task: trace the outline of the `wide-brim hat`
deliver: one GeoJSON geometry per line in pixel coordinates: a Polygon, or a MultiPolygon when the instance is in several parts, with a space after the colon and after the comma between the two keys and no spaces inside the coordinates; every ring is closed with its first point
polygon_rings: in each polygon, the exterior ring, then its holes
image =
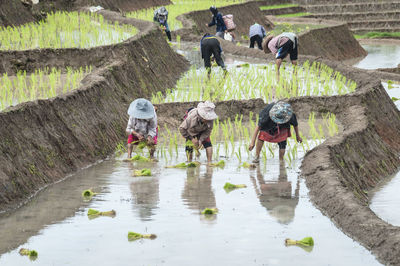
{"type": "Polygon", "coordinates": [[[290,104],[284,101],[280,101],[275,104],[274,104],[269,113],[270,117],[275,123],[279,124],[283,124],[288,122],[291,118],[293,114],[293,112],[292,108],[290,104]]]}
{"type": "Polygon", "coordinates": [[[138,98],[131,103],[128,109],[128,113],[129,115],[138,119],[150,119],[154,117],[155,115],[154,107],[151,102],[143,98],[138,98]]]}
{"type": "Polygon", "coordinates": [[[211,102],[208,101],[204,102],[200,102],[197,107],[197,110],[200,117],[206,120],[214,120],[218,118],[218,116],[215,112],[215,105],[211,102]]]}
{"type": "Polygon", "coordinates": [[[263,39],[262,46],[263,50],[265,53],[269,53],[271,52],[269,48],[268,47],[269,42],[275,37],[273,35],[269,35],[267,36],[263,39]]]}

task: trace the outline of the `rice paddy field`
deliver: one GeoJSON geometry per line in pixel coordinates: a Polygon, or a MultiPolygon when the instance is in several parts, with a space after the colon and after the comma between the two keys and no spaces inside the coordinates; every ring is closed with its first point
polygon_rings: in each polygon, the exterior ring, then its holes
{"type": "Polygon", "coordinates": [[[50,48],[87,48],[118,43],[123,41],[133,36],[137,33],[137,29],[132,26],[123,24],[107,22],[102,15],[94,13],[62,12],[49,13],[46,19],[37,23],[29,23],[21,26],[11,27],[0,27],[0,50],[22,50],[50,48]]]}
{"type": "MultiPolygon", "coordinates": [[[[204,148],[200,150],[193,164],[186,163],[185,140],[173,126],[159,126],[156,160],[150,160],[147,147],[136,147],[133,159],[127,159],[126,140],[122,139],[115,149],[115,154],[43,190],[20,208],[0,216],[0,224],[6,225],[6,230],[0,230],[0,265],[82,265],[86,264],[107,265],[354,265],[381,265],[369,251],[344,233],[328,218],[312,204],[304,178],[300,175],[301,162],[307,152],[344,130],[334,113],[310,113],[308,117],[299,119],[301,143],[296,141],[294,131],[288,142],[283,162],[279,160],[277,143],[264,143],[259,164],[252,163],[255,151],[248,151],[251,137],[258,123],[258,109],[248,115],[236,114],[234,119],[215,120],[210,138],[213,145],[213,164],[207,164],[204,148]],[[313,237],[313,245],[291,245],[285,239],[301,240],[305,237],[313,237]]],[[[266,103],[301,96],[328,96],[349,94],[355,91],[357,84],[340,73],[320,63],[306,62],[296,67],[284,63],[277,81],[275,65],[246,58],[239,58],[226,55],[228,73],[225,77],[220,67],[214,67],[209,79],[199,57],[198,44],[178,42],[171,45],[192,62],[192,66],[173,87],[162,93],[153,94],[151,100],[155,104],[178,102],[240,100],[260,98],[266,103]]],[[[0,50],[21,50],[43,48],[87,48],[121,42],[135,35],[137,31],[134,27],[105,21],[102,15],[58,12],[47,16],[47,21],[0,29],[0,50]]],[[[92,65],[76,69],[42,68],[29,73],[21,71],[12,77],[5,73],[0,77],[0,112],[23,102],[52,98],[79,89],[82,79],[92,72],[92,65]]],[[[385,217],[385,210],[396,208],[395,189],[385,193],[385,187],[399,187],[390,183],[377,190],[370,208],[382,218],[398,225],[398,216],[385,217]]],[[[175,17],[190,11],[209,8],[210,1],[193,0],[189,1],[173,0],[173,5],[167,6],[171,31],[182,27],[175,17]]],[[[388,80],[383,84],[398,108],[400,85],[388,80]]],[[[154,8],[126,14],[129,17],[152,20],[154,8]]],[[[221,6],[238,3],[243,0],[216,0],[211,4],[221,6]]],[[[299,29],[308,30],[309,25],[302,25],[299,29]]],[[[376,61],[372,60],[365,64],[371,67],[376,61]]],[[[281,25],[282,30],[292,26],[281,25]]],[[[398,184],[398,176],[392,179],[398,184]]]]}

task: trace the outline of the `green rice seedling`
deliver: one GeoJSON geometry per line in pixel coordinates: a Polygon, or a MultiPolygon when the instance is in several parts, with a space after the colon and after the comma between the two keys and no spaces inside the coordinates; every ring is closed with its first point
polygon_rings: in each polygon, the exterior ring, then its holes
{"type": "Polygon", "coordinates": [[[147,168],[144,168],[140,170],[135,170],[134,169],[133,176],[151,176],[152,174],[151,175],[151,170],[147,168]]]}
{"type": "Polygon", "coordinates": [[[170,166],[165,166],[165,168],[179,168],[183,169],[188,168],[194,168],[200,166],[200,163],[198,162],[191,162],[187,163],[183,162],[178,164],[170,166]]]}
{"type": "Polygon", "coordinates": [[[216,208],[205,208],[201,213],[201,214],[208,215],[214,215],[218,213],[218,209],[216,208]]]}
{"type": "Polygon", "coordinates": [[[223,160],[221,160],[216,163],[212,163],[209,165],[216,167],[224,167],[225,165],[225,161],[223,160]]]}
{"type": "Polygon", "coordinates": [[[145,157],[138,154],[134,156],[130,159],[127,160],[132,161],[148,162],[151,161],[150,159],[145,157]]]}
{"type": "Polygon", "coordinates": [[[91,189],[87,189],[82,192],[82,197],[85,198],[89,198],[93,197],[93,196],[98,194],[99,193],[94,193],[91,189]]]}
{"type": "Polygon", "coordinates": [[[30,23],[15,27],[0,27],[0,49],[5,50],[21,50],[41,48],[70,48],[72,47],[85,48],[121,42],[129,38],[137,33],[137,29],[129,25],[120,25],[118,22],[114,23],[106,23],[104,19],[101,15],[95,13],[61,12],[47,14],[47,19],[36,23],[30,23]]]}
{"type": "Polygon", "coordinates": [[[38,256],[38,252],[35,250],[30,250],[25,248],[21,248],[19,251],[19,254],[22,256],[28,256],[30,260],[34,261],[35,260],[36,260],[38,256]]]}
{"type": "Polygon", "coordinates": [[[289,246],[290,245],[295,245],[310,246],[314,246],[314,241],[312,237],[306,237],[300,240],[296,240],[288,239],[290,238],[285,239],[285,245],[289,246]]]}
{"type": "Polygon", "coordinates": [[[145,238],[146,239],[155,239],[157,236],[154,234],[142,234],[134,232],[128,232],[128,240],[130,241],[134,241],[145,238]]]}
{"type": "Polygon", "coordinates": [[[99,211],[94,209],[89,209],[87,213],[87,216],[91,219],[96,218],[100,216],[104,216],[115,217],[116,215],[116,214],[115,210],[108,211],[102,212],[99,211]]]}
{"type": "Polygon", "coordinates": [[[224,190],[228,193],[236,189],[242,188],[246,188],[247,186],[244,184],[239,184],[237,185],[226,182],[223,188],[224,188],[224,190]]]}
{"type": "Polygon", "coordinates": [[[252,163],[244,162],[238,167],[246,168],[250,168],[248,169],[255,168],[256,168],[256,165],[252,163]]]}

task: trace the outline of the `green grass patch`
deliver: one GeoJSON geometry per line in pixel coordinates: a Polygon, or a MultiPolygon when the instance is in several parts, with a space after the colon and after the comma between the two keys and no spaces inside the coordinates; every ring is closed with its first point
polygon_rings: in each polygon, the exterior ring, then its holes
{"type": "Polygon", "coordinates": [[[361,34],[354,34],[354,37],[357,39],[371,39],[388,38],[400,38],[400,32],[367,32],[369,33],[361,34]]]}
{"type": "Polygon", "coordinates": [[[300,13],[287,14],[277,15],[277,17],[299,17],[311,15],[311,13],[303,12],[298,12],[300,13]]]}
{"type": "Polygon", "coordinates": [[[278,5],[274,5],[266,6],[262,6],[261,5],[260,10],[268,10],[277,9],[284,8],[297,7],[300,5],[296,4],[282,4],[278,5]]]}

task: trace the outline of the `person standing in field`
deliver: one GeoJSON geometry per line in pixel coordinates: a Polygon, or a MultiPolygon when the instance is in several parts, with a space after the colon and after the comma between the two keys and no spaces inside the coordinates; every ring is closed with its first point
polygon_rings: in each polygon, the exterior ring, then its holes
{"type": "Polygon", "coordinates": [[[160,26],[165,32],[167,36],[169,41],[171,41],[171,32],[168,25],[167,21],[168,17],[168,12],[164,6],[162,6],[154,11],[153,21],[157,22],[160,26]]]}
{"type": "Polygon", "coordinates": [[[193,158],[193,149],[198,150],[203,147],[205,148],[208,163],[212,163],[212,156],[213,152],[212,145],[210,138],[211,133],[213,128],[213,120],[219,118],[215,112],[215,105],[211,102],[205,101],[207,102],[200,102],[196,108],[191,109],[188,113],[186,117],[179,127],[180,134],[186,139],[186,145],[185,149],[187,156],[187,160],[190,162],[193,158]]]}
{"type": "Polygon", "coordinates": [[[298,124],[296,116],[293,112],[291,105],[284,101],[277,101],[279,102],[269,104],[260,112],[258,125],[257,125],[253,134],[251,142],[249,146],[249,151],[252,151],[255,145],[256,138],[258,137],[256,147],[256,158],[252,161],[255,163],[259,163],[260,153],[265,141],[274,143],[278,143],[279,149],[279,160],[283,161],[287,142],[287,138],[291,136],[290,128],[291,124],[294,128],[297,142],[301,143],[302,139],[299,134],[298,128],[298,124]]]}
{"type": "Polygon", "coordinates": [[[250,48],[254,48],[255,43],[257,43],[259,49],[262,50],[262,41],[266,34],[265,28],[261,25],[257,23],[255,23],[251,26],[250,27],[249,31],[250,43],[250,48]]]}
{"type": "Polygon", "coordinates": [[[150,158],[154,158],[155,149],[157,142],[157,116],[154,107],[151,102],[142,98],[140,98],[133,101],[130,105],[128,111],[129,118],[127,126],[126,131],[128,135],[128,157],[130,160],[132,153],[134,145],[138,145],[143,142],[149,148],[150,154],[150,158]]]}
{"type": "Polygon", "coordinates": [[[298,39],[297,35],[291,32],[285,32],[275,37],[272,35],[268,35],[263,42],[263,49],[265,53],[271,52],[275,56],[276,60],[277,74],[277,79],[279,82],[280,72],[280,67],[283,60],[287,55],[290,55],[290,59],[293,66],[297,66],[298,52],[298,39]]]}
{"type": "Polygon", "coordinates": [[[210,78],[211,72],[211,56],[213,56],[216,61],[217,64],[223,69],[224,73],[225,76],[227,72],[225,65],[221,55],[222,51],[222,49],[220,45],[220,43],[216,37],[216,36],[206,33],[202,38],[200,42],[200,48],[202,59],[203,57],[205,67],[207,71],[208,77],[209,78],[210,78]]]}
{"type": "Polygon", "coordinates": [[[227,32],[227,28],[226,26],[223,18],[222,15],[215,6],[211,6],[210,9],[210,10],[213,15],[212,20],[210,23],[206,24],[207,27],[210,27],[216,25],[216,36],[221,38],[224,39],[224,33],[227,32]]]}

